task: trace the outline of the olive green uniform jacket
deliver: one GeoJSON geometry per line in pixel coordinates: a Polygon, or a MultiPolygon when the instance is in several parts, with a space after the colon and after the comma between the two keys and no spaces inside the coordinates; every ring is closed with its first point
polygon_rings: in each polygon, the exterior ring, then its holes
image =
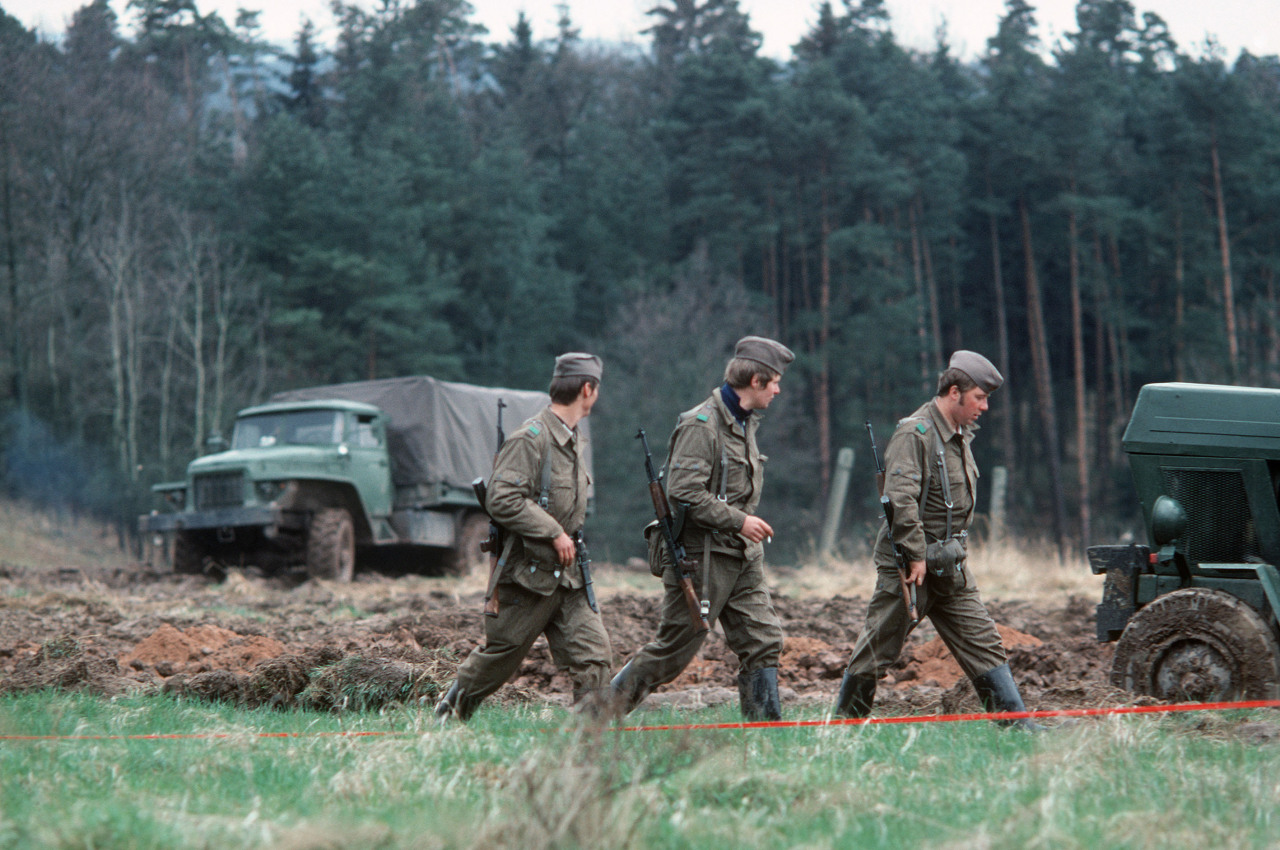
{"type": "MultiPolygon", "coordinates": [[[[735,421],[717,389],[701,404],[681,414],[669,445],[667,492],[671,506],[686,505],[681,538],[691,558],[698,562],[693,581],[699,597],[709,600],[709,622],[719,622],[728,645],[738,657],[742,674],[777,666],[783,642],[781,626],[765,586],[763,543],[749,543],[738,533],[747,515],[754,514],[761,498],[766,460],[755,443],[761,417],[759,410],[748,417],[745,429],[735,421]]],[[[655,640],[644,646],[626,666],[624,710],[633,708],[655,687],[675,679],[695,656],[708,634],[695,628],[678,581],[678,571],[670,564],[663,574],[664,592],[659,629],[655,640]]]]}
{"type": "Polygon", "coordinates": [[[568,672],[573,682],[575,701],[607,684],[613,657],[600,615],[587,604],[581,567],[576,563],[565,569],[557,561],[551,541],[562,532],[572,535],[584,526],[590,482],[583,456],[585,437],[576,429],[570,430],[549,407],[528,420],[505,440],[497,456],[486,503],[491,518],[506,530],[498,584],[499,616],[485,618],[486,645],[473,651],[458,670],[458,686],[467,697],[479,701],[495,691],[514,675],[537,637],[545,633],[556,666],[568,672]],[[543,465],[549,461],[551,472],[545,509],[539,503],[543,488],[543,465]]]}
{"type": "MultiPolygon", "coordinates": [[[[947,534],[947,497],[951,502],[951,535],[967,531],[973,519],[979,473],[970,447],[977,425],[956,431],[932,399],[899,423],[884,452],[885,494],[893,505],[894,519],[892,534],[906,562],[925,559],[927,543],[944,539],[947,534]],[[937,453],[940,446],[945,453],[946,489],[937,453]]],[[[995,624],[987,613],[966,563],[955,575],[946,577],[927,573],[924,585],[919,589],[917,603],[920,616],[928,616],[966,674],[976,678],[1007,661],[995,624]]],[[[882,522],[874,551],[878,583],[868,608],[864,630],[855,646],[848,669],[849,673],[882,676],[898,658],[910,627],[889,533],[882,522]]]]}

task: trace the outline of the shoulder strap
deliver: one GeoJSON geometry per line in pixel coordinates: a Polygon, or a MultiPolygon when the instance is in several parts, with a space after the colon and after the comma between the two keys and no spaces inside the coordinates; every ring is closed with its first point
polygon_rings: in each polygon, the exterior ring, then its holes
{"type": "Polygon", "coordinates": [[[551,462],[552,441],[548,434],[546,449],[542,463],[540,491],[538,502],[539,506],[546,510],[549,506],[549,499],[552,479],[551,462]]]}

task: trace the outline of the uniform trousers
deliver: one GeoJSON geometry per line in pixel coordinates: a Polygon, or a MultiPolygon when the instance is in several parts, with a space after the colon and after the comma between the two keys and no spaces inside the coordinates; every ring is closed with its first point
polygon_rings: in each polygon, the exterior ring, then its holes
{"type": "MultiPolygon", "coordinates": [[[[917,609],[921,618],[928,616],[938,634],[969,678],[974,679],[1005,663],[1007,659],[997,628],[982,602],[975,583],[966,565],[951,578],[927,574],[924,585],[917,588],[917,609]]],[[[909,620],[897,567],[877,564],[877,584],[867,611],[864,630],[854,647],[847,670],[848,676],[872,675],[879,680],[898,659],[908,634],[909,620]]]]}
{"type": "Polygon", "coordinates": [[[485,618],[485,645],[473,650],[458,670],[456,683],[460,691],[478,702],[496,691],[514,675],[539,635],[545,634],[553,660],[559,669],[567,671],[572,681],[575,703],[591,692],[608,686],[612,660],[610,643],[600,615],[590,609],[584,590],[561,586],[548,595],[537,594],[513,583],[500,583],[496,589],[499,600],[499,616],[485,618]]]}

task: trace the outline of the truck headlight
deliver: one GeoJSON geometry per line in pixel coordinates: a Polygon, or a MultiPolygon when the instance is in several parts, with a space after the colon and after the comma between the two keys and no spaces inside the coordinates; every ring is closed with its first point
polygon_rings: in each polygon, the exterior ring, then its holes
{"type": "Polygon", "coordinates": [[[287,481],[257,481],[254,486],[256,494],[260,501],[266,503],[270,503],[278,499],[285,489],[287,481]]]}
{"type": "Polygon", "coordinates": [[[1161,495],[1154,503],[1152,509],[1152,533],[1153,541],[1160,547],[1178,540],[1185,532],[1188,520],[1186,512],[1182,505],[1176,500],[1166,495],[1161,495]]]}

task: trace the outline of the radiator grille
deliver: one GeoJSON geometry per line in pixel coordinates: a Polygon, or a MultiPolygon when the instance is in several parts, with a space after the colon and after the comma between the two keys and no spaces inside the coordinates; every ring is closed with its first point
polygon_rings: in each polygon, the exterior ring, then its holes
{"type": "Polygon", "coordinates": [[[242,506],[244,499],[242,473],[236,471],[197,476],[194,480],[195,503],[198,510],[242,506]]]}
{"type": "Polygon", "coordinates": [[[1175,468],[1161,468],[1165,491],[1183,505],[1188,518],[1185,552],[1191,565],[1203,563],[1244,563],[1250,556],[1257,557],[1261,551],[1249,506],[1242,471],[1175,468]]]}

